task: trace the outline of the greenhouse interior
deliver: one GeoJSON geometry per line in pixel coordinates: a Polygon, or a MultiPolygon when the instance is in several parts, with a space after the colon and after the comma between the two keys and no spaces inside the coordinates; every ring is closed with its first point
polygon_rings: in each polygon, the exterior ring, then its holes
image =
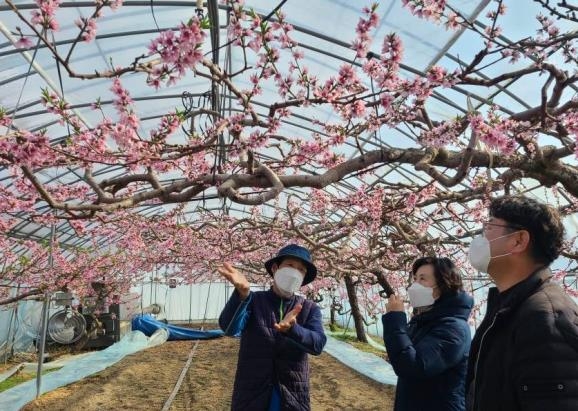
{"type": "Polygon", "coordinates": [[[559,410],[578,410],[578,3],[574,0],[313,0],[4,0],[0,5],[0,410],[559,410]]]}

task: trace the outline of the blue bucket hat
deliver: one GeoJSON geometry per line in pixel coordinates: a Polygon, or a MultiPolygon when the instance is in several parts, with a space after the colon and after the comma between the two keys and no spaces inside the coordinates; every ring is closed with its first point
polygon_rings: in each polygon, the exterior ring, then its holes
{"type": "Polygon", "coordinates": [[[295,244],[290,244],[280,249],[276,256],[265,262],[265,267],[268,273],[273,276],[272,268],[273,264],[279,264],[279,260],[281,260],[285,257],[290,257],[299,259],[305,264],[307,271],[303,281],[302,286],[308,284],[314,280],[317,274],[317,268],[312,262],[310,252],[305,248],[295,244]]]}

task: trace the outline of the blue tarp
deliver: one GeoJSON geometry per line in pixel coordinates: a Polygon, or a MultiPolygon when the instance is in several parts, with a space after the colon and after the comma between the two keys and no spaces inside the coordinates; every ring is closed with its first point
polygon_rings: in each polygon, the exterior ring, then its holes
{"type": "Polygon", "coordinates": [[[152,335],[155,331],[161,328],[167,330],[169,334],[168,341],[180,340],[193,340],[219,338],[225,334],[220,330],[209,330],[205,331],[187,328],[164,323],[155,319],[149,314],[135,316],[131,322],[132,330],[137,330],[142,332],[148,336],[152,335]]]}

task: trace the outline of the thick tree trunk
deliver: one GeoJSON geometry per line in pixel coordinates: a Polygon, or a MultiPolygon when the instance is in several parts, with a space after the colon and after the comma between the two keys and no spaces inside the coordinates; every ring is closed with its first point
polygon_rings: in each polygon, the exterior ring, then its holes
{"type": "Polygon", "coordinates": [[[332,305],[330,308],[330,326],[334,326],[336,324],[335,311],[336,311],[334,307],[332,305]]]}
{"type": "Polygon", "coordinates": [[[378,284],[384,289],[379,293],[383,297],[388,298],[392,295],[395,294],[395,291],[389,283],[384,273],[380,270],[373,270],[372,272],[376,277],[378,284]]]}
{"type": "Polygon", "coordinates": [[[354,320],[355,328],[357,336],[358,341],[368,343],[365,333],[364,324],[363,318],[359,306],[357,298],[355,285],[352,280],[349,276],[344,276],[345,283],[351,309],[351,314],[354,320]]]}

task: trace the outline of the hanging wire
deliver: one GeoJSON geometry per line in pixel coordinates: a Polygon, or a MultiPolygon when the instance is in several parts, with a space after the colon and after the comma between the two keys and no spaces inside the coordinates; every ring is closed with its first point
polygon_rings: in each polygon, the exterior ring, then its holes
{"type": "Polygon", "coordinates": [[[210,295],[211,287],[213,282],[212,278],[211,281],[210,280],[208,290],[207,292],[207,296],[205,304],[205,310],[203,316],[203,320],[201,326],[201,330],[203,330],[206,322],[207,311],[208,309],[208,304],[210,295]]]}
{"type": "Polygon", "coordinates": [[[159,26],[157,22],[154,7],[154,0],[150,0],[150,4],[151,12],[154,22],[158,32],[160,32],[161,31],[159,26]]]}
{"type": "MultiPolygon", "coordinates": [[[[25,76],[24,78],[24,82],[19,92],[18,98],[12,114],[11,121],[11,125],[15,118],[17,112],[20,105],[24,90],[28,81],[35,59],[39,49],[40,41],[41,41],[39,37],[34,50],[34,51],[25,76]]],[[[46,30],[44,29],[41,35],[44,35],[46,30]]]]}

